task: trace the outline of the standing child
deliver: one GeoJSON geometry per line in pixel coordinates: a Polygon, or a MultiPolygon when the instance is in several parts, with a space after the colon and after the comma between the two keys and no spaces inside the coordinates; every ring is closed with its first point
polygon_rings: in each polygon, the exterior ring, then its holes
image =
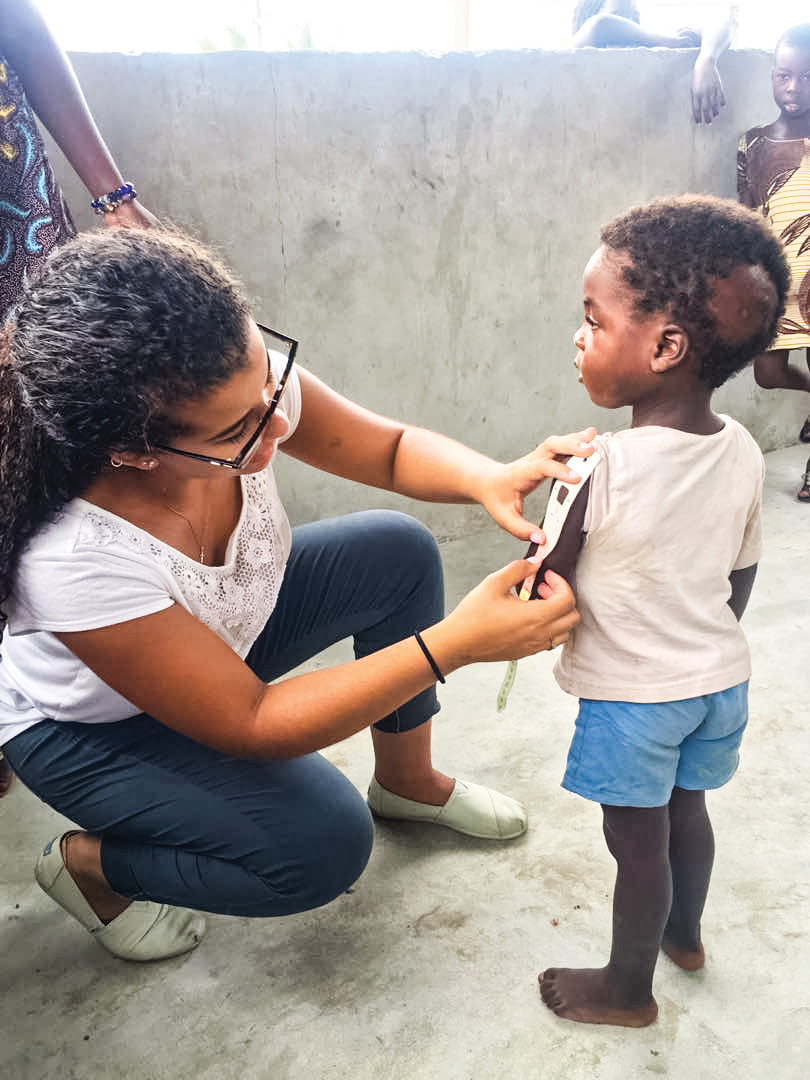
{"type": "Polygon", "coordinates": [[[729,200],[683,195],[633,209],[607,226],[584,274],[584,320],[575,337],[579,375],[595,404],[610,408],[632,405],[632,428],[594,440],[602,459],[592,475],[587,505],[565,526],[585,533],[576,573],[580,621],[554,670],[560,687],[582,699],[562,786],[602,805],[605,838],[617,865],[611,957],[601,969],[548,969],[539,976],[543,1002],[558,1015],[583,1022],[645,1027],[658,1015],[651,985],[659,947],[686,971],[704,965],[700,923],[713,860],[713,834],[705,806],[704,791],[724,785],[735,771],[747,713],[748,647],[738,623],[752,586],[761,544],[760,507],[764,461],[755,441],[737,421],[711,411],[712,391],[769,346],[784,306],[790,275],[778,242],[760,217],[729,200]]]}
{"type": "MultiPolygon", "coordinates": [[[[780,111],[779,117],[768,126],[751,128],[740,138],[737,157],[737,180],[739,199],[744,205],[761,211],[785,247],[792,274],[791,288],[785,315],[770,349],[754,359],[754,372],[757,383],[764,388],[780,388],[810,391],[810,373],[789,364],[789,350],[804,348],[807,365],[810,369],[810,27],[809,23],[796,26],[783,33],[776,47],[772,80],[774,99],[780,111]]],[[[797,495],[799,501],[810,502],[810,458],[797,495]]],[[[800,441],[810,443],[810,419],[809,415],[799,434],[800,441]]]]}

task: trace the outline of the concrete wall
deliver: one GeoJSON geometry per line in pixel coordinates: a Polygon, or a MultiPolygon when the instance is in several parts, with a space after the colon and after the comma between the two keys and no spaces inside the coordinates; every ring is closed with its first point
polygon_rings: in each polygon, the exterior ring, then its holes
{"type": "MultiPolygon", "coordinates": [[[[597,244],[599,225],[630,205],[658,194],[693,190],[733,196],[736,140],[741,130],[774,117],[766,52],[731,52],[720,62],[730,104],[712,127],[694,127],[688,111],[692,53],[661,50],[586,51],[577,53],[507,52],[430,57],[418,54],[221,53],[195,56],[82,54],[72,57],[94,112],[126,176],[136,180],[146,206],[188,226],[221,248],[246,282],[262,320],[301,339],[300,361],[367,406],[440,429],[503,459],[520,455],[550,431],[571,430],[595,421],[604,429],[626,425],[628,416],[597,410],[575,378],[571,337],[580,320],[582,267],[597,244]]],[[[801,395],[757,391],[748,372],[717,394],[717,405],[742,419],[767,450],[791,442],[805,414],[801,395]]],[[[281,476],[293,521],[370,505],[409,505],[285,462],[281,476]]],[[[417,513],[441,535],[454,535],[479,521],[469,509],[419,506],[417,513]]],[[[80,226],[92,224],[86,194],[67,166],[56,164],[80,226]]]]}

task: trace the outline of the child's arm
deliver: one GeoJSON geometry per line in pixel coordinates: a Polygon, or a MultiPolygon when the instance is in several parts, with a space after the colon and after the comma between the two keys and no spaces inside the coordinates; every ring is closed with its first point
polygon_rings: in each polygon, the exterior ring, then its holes
{"type": "Polygon", "coordinates": [[[692,86],[692,109],[694,122],[710,124],[726,103],[722,84],[717,65],[719,57],[729,48],[734,18],[731,4],[726,11],[718,12],[713,19],[708,20],[702,31],[700,51],[693,69],[692,86]]]}
{"type": "MultiPolygon", "coordinates": [[[[520,594],[521,599],[537,599],[540,595],[539,590],[547,570],[552,570],[570,583],[584,538],[583,526],[589,497],[590,475],[587,475],[577,489],[572,502],[565,503],[566,495],[570,496],[565,485],[559,482],[553,486],[542,528],[547,532],[547,544],[551,547],[533,578],[525,582],[520,594]],[[550,501],[559,498],[562,507],[555,507],[561,512],[566,512],[562,524],[550,525],[551,517],[555,512],[550,501]]],[[[534,542],[530,547],[527,556],[542,552],[534,542]]]]}
{"type": "Polygon", "coordinates": [[[757,571],[757,563],[751,566],[732,571],[730,575],[731,593],[728,604],[738,621],[741,619],[748,602],[757,571]]]}
{"type": "Polygon", "coordinates": [[[741,203],[751,209],[757,209],[758,205],[753,193],[750,183],[747,170],[748,154],[748,146],[747,139],[744,134],[738,143],[736,173],[738,198],[741,203]]]}

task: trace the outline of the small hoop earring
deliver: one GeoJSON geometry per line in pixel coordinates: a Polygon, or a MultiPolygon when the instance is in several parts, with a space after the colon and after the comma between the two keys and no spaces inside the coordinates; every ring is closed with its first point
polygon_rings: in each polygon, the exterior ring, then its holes
{"type": "Polygon", "coordinates": [[[120,458],[110,457],[110,463],[112,467],[117,469],[123,467],[123,462],[120,458]]]}

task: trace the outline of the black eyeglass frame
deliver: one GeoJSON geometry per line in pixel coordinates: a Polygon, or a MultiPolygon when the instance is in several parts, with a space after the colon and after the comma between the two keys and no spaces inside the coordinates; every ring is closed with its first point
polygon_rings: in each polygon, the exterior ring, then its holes
{"type": "MultiPolygon", "coordinates": [[[[259,330],[263,333],[285,343],[288,347],[287,361],[284,370],[265,413],[251,436],[235,457],[228,459],[198,453],[160,444],[154,444],[151,449],[170,453],[219,467],[239,470],[249,463],[259,446],[262,435],[277,408],[293,365],[298,346],[298,341],[269,328],[257,323],[259,330]]],[[[270,349],[268,345],[268,366],[270,349]]]]}

